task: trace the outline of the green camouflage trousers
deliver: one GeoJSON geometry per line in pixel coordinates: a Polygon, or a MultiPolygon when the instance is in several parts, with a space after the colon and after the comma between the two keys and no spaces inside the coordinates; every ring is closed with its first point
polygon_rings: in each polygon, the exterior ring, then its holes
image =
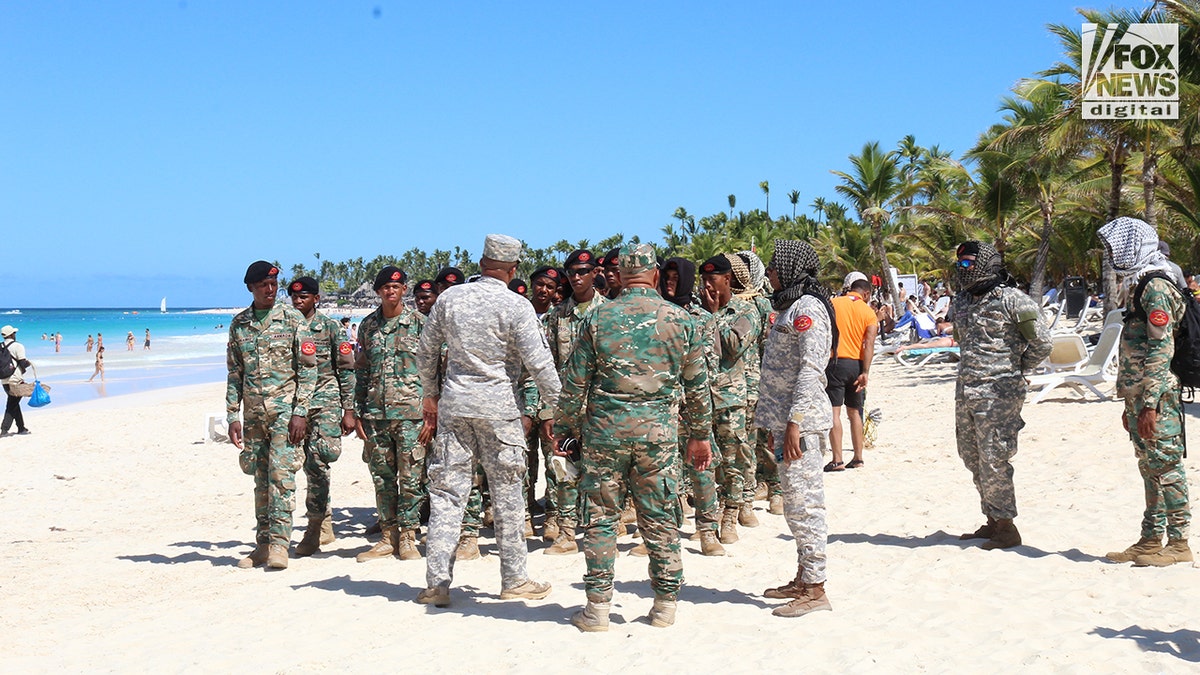
{"type": "Polygon", "coordinates": [[[309,412],[307,432],[304,444],[304,470],[307,480],[306,501],[305,501],[307,516],[314,517],[330,514],[330,464],[338,459],[341,453],[341,410],[337,407],[325,409],[316,409],[309,412]]]}
{"type": "Polygon", "coordinates": [[[682,466],[682,472],[676,471],[675,476],[682,474],[690,485],[695,513],[694,517],[697,531],[717,531],[720,518],[720,503],[715,475],[715,467],[721,463],[721,458],[714,440],[710,434],[710,445],[712,449],[712,461],[704,471],[697,470],[692,463],[687,461],[686,454],[687,438],[680,437],[675,463],[682,466]]]}
{"type": "Polygon", "coordinates": [[[420,506],[424,496],[421,480],[425,461],[425,447],[418,444],[417,439],[422,424],[421,420],[396,420],[362,419],[366,440],[364,444],[363,459],[368,465],[374,485],[380,525],[385,528],[395,526],[405,529],[417,529],[420,523],[419,518],[420,506]]]}
{"type": "Polygon", "coordinates": [[[486,486],[486,476],[482,466],[479,462],[475,462],[473,482],[467,501],[462,524],[462,534],[478,537],[482,522],[482,516],[484,509],[486,486]]]}
{"type": "Polygon", "coordinates": [[[1160,538],[1165,531],[1169,540],[1188,539],[1190,515],[1187,479],[1183,462],[1184,446],[1181,435],[1181,412],[1178,392],[1171,392],[1161,398],[1156,428],[1157,438],[1143,439],[1137,435],[1137,411],[1127,409],[1125,413],[1144,485],[1146,506],[1141,525],[1141,536],[1145,538],[1160,538]]]}
{"type": "Polygon", "coordinates": [[[281,415],[273,418],[247,416],[243,424],[243,448],[239,454],[239,463],[243,472],[254,477],[254,492],[256,527],[256,543],[289,545],[292,533],[295,489],[295,473],[300,468],[303,456],[300,449],[288,443],[288,424],[291,417],[281,415]]]}
{"type": "Polygon", "coordinates": [[[960,398],[955,401],[957,451],[970,472],[981,499],[981,510],[984,515],[996,519],[1011,519],[1017,516],[1011,459],[1016,454],[1018,433],[1024,424],[1020,414],[1024,398],[982,398],[970,400],[960,398]]]}
{"type": "Polygon", "coordinates": [[[610,602],[612,595],[617,536],[616,530],[627,496],[631,495],[637,511],[638,526],[649,554],[649,574],[656,597],[674,601],[683,580],[683,574],[678,531],[681,521],[676,472],[671,469],[679,450],[674,440],[660,445],[639,440],[626,440],[621,447],[592,446],[584,448],[579,489],[583,499],[582,525],[584,529],[583,546],[587,569],[584,579],[587,598],[593,602],[610,602]]]}
{"type": "Polygon", "coordinates": [[[573,480],[555,480],[555,505],[560,525],[564,526],[575,527],[579,520],[579,511],[580,493],[578,484],[579,478],[573,480]]]}
{"type": "MultiPolygon", "coordinates": [[[[759,430],[754,427],[754,412],[757,400],[749,400],[745,409],[745,427],[749,449],[748,456],[750,461],[743,478],[743,503],[753,503],[758,482],[765,479],[760,478],[759,439],[759,430]]],[[[765,444],[766,438],[764,433],[762,437],[763,451],[765,451],[765,444]]],[[[778,481],[777,474],[774,480],[778,481]]]]}
{"type": "MultiPolygon", "coordinates": [[[[716,443],[714,447],[714,455],[721,454],[721,464],[714,469],[717,483],[720,487],[720,497],[726,508],[738,508],[744,500],[745,482],[746,473],[753,465],[750,446],[747,439],[746,426],[746,412],[744,407],[734,407],[713,412],[713,426],[716,443]]],[[[750,491],[752,499],[753,486],[750,491]]]]}
{"type": "Polygon", "coordinates": [[[782,495],[782,489],[780,483],[777,463],[768,442],[768,430],[759,428],[753,430],[752,440],[754,444],[754,453],[756,460],[756,482],[766,482],[770,496],[782,495]]]}

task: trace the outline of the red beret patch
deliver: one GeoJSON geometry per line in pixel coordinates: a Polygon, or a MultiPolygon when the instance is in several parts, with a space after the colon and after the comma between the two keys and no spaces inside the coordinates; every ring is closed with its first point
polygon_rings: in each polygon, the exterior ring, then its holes
{"type": "Polygon", "coordinates": [[[316,352],[316,344],[310,341],[302,342],[301,349],[301,353],[308,356],[314,355],[316,352]]]}
{"type": "Polygon", "coordinates": [[[390,278],[394,281],[400,280],[401,274],[399,271],[395,271],[391,274],[390,278]]]}
{"type": "Polygon", "coordinates": [[[1160,309],[1156,309],[1149,313],[1148,318],[1149,322],[1155,326],[1160,327],[1166,326],[1170,320],[1168,313],[1160,309]]]}
{"type": "Polygon", "coordinates": [[[773,325],[777,317],[777,313],[775,312],[771,312],[768,317],[769,325],[773,325]]]}
{"type": "Polygon", "coordinates": [[[339,346],[338,350],[340,354],[347,355],[352,352],[352,347],[349,342],[342,342],[339,346]]]}
{"type": "Polygon", "coordinates": [[[715,269],[715,265],[711,263],[704,264],[702,271],[705,273],[711,273],[715,269]]]}
{"type": "Polygon", "coordinates": [[[448,274],[445,279],[449,282],[456,282],[458,277],[454,274],[448,274]]]}
{"type": "Polygon", "coordinates": [[[301,283],[300,282],[296,282],[292,284],[292,290],[296,291],[300,291],[303,287],[301,283]]]}
{"type": "Polygon", "coordinates": [[[803,315],[796,318],[793,323],[795,330],[803,332],[811,328],[813,321],[808,315],[803,315]]]}
{"type": "Polygon", "coordinates": [[[526,287],[523,285],[519,285],[518,288],[518,293],[524,294],[526,291],[526,287]]]}
{"type": "Polygon", "coordinates": [[[557,270],[553,269],[551,269],[546,271],[546,275],[552,278],[557,278],[558,274],[557,270]]]}
{"type": "Polygon", "coordinates": [[[581,253],[578,258],[580,262],[587,262],[591,260],[591,257],[589,253],[585,251],[585,252],[581,253]]]}
{"type": "Polygon", "coordinates": [[[432,291],[432,284],[429,282],[424,282],[419,286],[419,290],[426,291],[432,291]]]}
{"type": "Polygon", "coordinates": [[[268,273],[268,276],[277,276],[279,272],[279,270],[275,267],[271,267],[268,273]]]}

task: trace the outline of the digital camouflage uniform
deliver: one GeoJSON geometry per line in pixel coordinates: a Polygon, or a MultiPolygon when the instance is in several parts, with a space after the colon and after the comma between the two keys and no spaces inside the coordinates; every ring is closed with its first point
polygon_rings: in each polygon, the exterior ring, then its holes
{"type": "Polygon", "coordinates": [[[302,451],[288,442],[288,425],[292,416],[307,416],[317,378],[316,348],[304,317],[293,308],[278,301],[260,322],[252,306],[236,315],[230,324],[227,358],[228,371],[226,401],[228,423],[236,422],[241,407],[243,420],[243,448],[238,456],[241,470],[254,478],[256,543],[288,546],[291,537],[296,473],[303,461],[302,451]]]}
{"type": "Polygon", "coordinates": [[[822,465],[828,432],[832,426],[832,411],[825,389],[827,383],[825,373],[832,347],[832,331],[828,314],[823,304],[811,295],[804,295],[776,315],[764,347],[755,424],[773,434],[774,452],[784,504],[784,517],[795,540],[801,581],[810,585],[825,582],[827,530],[822,465]],[[786,428],[791,421],[799,425],[802,459],[786,462],[783,457],[786,428]]]}
{"type": "Polygon", "coordinates": [[[438,396],[438,432],[428,466],[431,515],[427,540],[427,587],[448,588],[452,580],[454,559],[461,532],[466,501],[473,481],[473,464],[482,463],[491,493],[503,588],[511,588],[528,580],[526,565],[527,550],[524,536],[525,506],[522,478],[526,472],[525,441],[518,403],[520,371],[524,366],[535,379],[544,403],[555,405],[560,387],[549,350],[531,304],[494,277],[485,276],[475,282],[446,289],[434,306],[420,340],[419,359],[421,380],[428,396],[438,396]],[[438,381],[438,359],[442,343],[447,345],[445,379],[438,381]]]}
{"type": "Polygon", "coordinates": [[[678,532],[681,518],[676,472],[670,468],[676,463],[680,398],[687,438],[708,440],[711,426],[711,400],[702,341],[696,323],[686,311],[662,299],[654,289],[628,287],[616,299],[599,305],[585,317],[576,346],[563,372],[563,393],[555,419],[555,435],[581,437],[584,546],[587,568],[584,580],[589,603],[607,603],[612,598],[617,526],[628,494],[632,494],[649,558],[651,583],[657,598],[674,601],[683,579],[678,532]]]}
{"type": "Polygon", "coordinates": [[[999,285],[979,297],[963,290],[953,302],[954,336],[961,349],[955,400],[957,450],[968,470],[980,495],[982,513],[993,520],[1011,520],[1017,516],[1011,459],[1017,451],[1018,432],[1025,425],[1020,414],[1026,392],[1025,374],[1048,356],[1053,345],[1035,302],[1018,289],[999,285]]]}
{"type": "Polygon", "coordinates": [[[310,518],[330,515],[330,464],[340,458],[342,432],[341,423],[343,410],[354,410],[355,358],[353,347],[346,339],[339,322],[317,311],[309,322],[309,328],[316,346],[317,379],[312,400],[309,407],[307,432],[304,444],[304,469],[307,480],[306,510],[310,518]]]}
{"type": "Polygon", "coordinates": [[[399,314],[389,319],[383,316],[382,309],[377,309],[362,320],[358,333],[359,351],[356,364],[355,404],[365,432],[363,459],[368,465],[374,486],[380,526],[385,529],[396,527],[403,531],[418,530],[420,523],[420,506],[423,498],[422,475],[424,469],[425,447],[417,442],[422,423],[422,388],[417,366],[417,347],[425,320],[424,315],[402,305],[399,314]]]}
{"type": "Polygon", "coordinates": [[[720,491],[720,497],[726,509],[738,509],[744,500],[745,476],[753,465],[752,449],[748,441],[746,422],[747,389],[746,364],[756,356],[753,350],[762,331],[757,306],[734,295],[726,306],[714,312],[716,348],[718,363],[716,384],[712,387],[713,397],[713,429],[716,445],[713,468],[720,491]]]}
{"type": "Polygon", "coordinates": [[[1136,315],[1131,292],[1127,304],[1125,326],[1121,336],[1117,390],[1126,403],[1124,413],[1144,484],[1146,506],[1141,526],[1141,537],[1161,540],[1165,530],[1169,541],[1188,540],[1190,517],[1187,479],[1183,463],[1185,447],[1183,442],[1179,380],[1168,368],[1175,352],[1174,337],[1186,309],[1179,290],[1166,280],[1157,277],[1147,283],[1141,296],[1144,315],[1136,315]],[[1145,408],[1157,410],[1156,438],[1142,439],[1137,430],[1139,412],[1145,408]]]}

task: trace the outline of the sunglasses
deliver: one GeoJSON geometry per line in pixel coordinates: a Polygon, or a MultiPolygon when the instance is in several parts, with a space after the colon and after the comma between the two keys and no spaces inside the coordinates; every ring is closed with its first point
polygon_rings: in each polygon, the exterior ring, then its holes
{"type": "Polygon", "coordinates": [[[956,266],[962,269],[969,269],[974,266],[976,260],[968,259],[962,259],[957,261],[956,266]]]}
{"type": "Polygon", "coordinates": [[[589,267],[585,268],[580,267],[580,268],[567,269],[566,272],[568,276],[582,276],[592,272],[594,268],[589,267]]]}

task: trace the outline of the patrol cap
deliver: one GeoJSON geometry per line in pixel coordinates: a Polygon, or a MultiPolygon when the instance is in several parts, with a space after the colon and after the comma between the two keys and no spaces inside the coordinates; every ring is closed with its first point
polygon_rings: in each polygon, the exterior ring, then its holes
{"type": "Polygon", "coordinates": [[[388,265],[381,269],[377,274],[374,281],[373,289],[377,291],[387,283],[396,282],[403,284],[407,282],[407,276],[402,270],[394,266],[388,265]]]}
{"type": "Polygon", "coordinates": [[[561,281],[562,277],[560,272],[555,268],[551,266],[547,266],[543,265],[535,270],[534,271],[530,278],[531,283],[540,277],[545,276],[557,283],[561,281]]]}
{"type": "Polygon", "coordinates": [[[594,255],[588,250],[584,249],[580,249],[572,252],[567,258],[564,264],[564,268],[570,269],[572,267],[583,265],[593,267],[597,266],[598,262],[594,255]]]}
{"type": "Polygon", "coordinates": [[[523,279],[515,278],[508,283],[508,288],[519,295],[525,295],[527,290],[527,284],[523,279]]]}
{"type": "Polygon", "coordinates": [[[424,292],[437,293],[433,280],[424,279],[426,280],[419,280],[415,285],[413,293],[424,292]]]}
{"type": "Polygon", "coordinates": [[[710,258],[702,264],[700,270],[701,274],[723,274],[732,272],[732,267],[730,262],[726,256],[721,253],[710,258]]]}
{"type": "Polygon", "coordinates": [[[619,266],[619,261],[620,247],[616,247],[608,251],[600,263],[604,268],[613,268],[619,266]]]}
{"type": "Polygon", "coordinates": [[[465,282],[465,275],[457,267],[444,267],[434,279],[434,283],[446,283],[450,285],[457,285],[465,282]]]}
{"type": "Polygon", "coordinates": [[[652,270],[657,268],[657,259],[654,247],[647,243],[625,245],[619,251],[618,260],[620,269],[623,273],[636,274],[652,270]]]}
{"type": "Polygon", "coordinates": [[[261,282],[268,277],[277,277],[280,271],[271,262],[260,260],[251,264],[247,269],[244,279],[244,283],[249,284],[261,282]]]}
{"type": "Polygon", "coordinates": [[[317,281],[313,278],[309,276],[302,276],[294,279],[288,286],[288,294],[291,295],[302,292],[317,295],[319,295],[319,286],[317,281]]]}
{"type": "Polygon", "coordinates": [[[512,263],[519,262],[523,246],[519,240],[507,235],[497,234],[486,235],[482,256],[499,262],[512,263]]]}

